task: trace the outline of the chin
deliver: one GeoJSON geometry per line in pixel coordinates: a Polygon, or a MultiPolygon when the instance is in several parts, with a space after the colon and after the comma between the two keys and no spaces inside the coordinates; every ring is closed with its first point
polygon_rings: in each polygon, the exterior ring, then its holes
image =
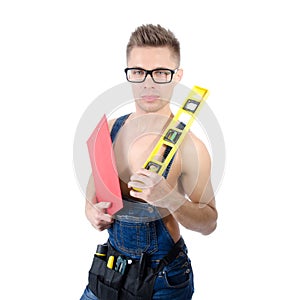
{"type": "Polygon", "coordinates": [[[168,103],[170,102],[159,99],[154,100],[156,101],[145,101],[144,99],[140,99],[136,101],[137,106],[142,110],[145,112],[147,112],[152,113],[157,112],[163,109],[168,103]]]}
{"type": "Polygon", "coordinates": [[[154,113],[159,111],[165,106],[163,106],[158,103],[142,103],[144,104],[140,104],[139,107],[141,109],[145,112],[150,113],[154,113]]]}

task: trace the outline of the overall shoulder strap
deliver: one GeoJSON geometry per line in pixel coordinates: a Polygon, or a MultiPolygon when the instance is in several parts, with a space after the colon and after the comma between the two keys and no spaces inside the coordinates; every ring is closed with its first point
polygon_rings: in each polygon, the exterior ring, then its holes
{"type": "Polygon", "coordinates": [[[116,119],[115,123],[114,123],[112,128],[111,133],[110,132],[112,142],[114,142],[115,139],[121,127],[122,127],[129,116],[131,114],[126,114],[128,115],[124,115],[116,119]]]}

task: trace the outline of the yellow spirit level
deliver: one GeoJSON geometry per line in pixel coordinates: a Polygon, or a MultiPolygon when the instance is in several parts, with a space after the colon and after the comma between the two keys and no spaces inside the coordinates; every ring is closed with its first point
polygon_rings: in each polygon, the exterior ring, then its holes
{"type": "Polygon", "coordinates": [[[208,90],[204,88],[198,86],[194,86],[189,93],[184,102],[164,132],[153,150],[146,161],[143,167],[144,168],[162,175],[165,170],[178,149],[184,138],[191,126],[196,116],[199,112],[203,105],[208,95],[208,90]],[[162,155],[162,153],[167,153],[167,155],[162,155]]]}

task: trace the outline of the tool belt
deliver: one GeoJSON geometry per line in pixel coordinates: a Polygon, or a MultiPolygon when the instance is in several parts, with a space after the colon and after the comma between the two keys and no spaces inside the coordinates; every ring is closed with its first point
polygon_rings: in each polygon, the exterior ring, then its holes
{"type": "Polygon", "coordinates": [[[148,261],[150,257],[148,254],[142,252],[140,260],[134,260],[123,255],[114,249],[108,241],[107,244],[107,253],[104,255],[95,254],[89,274],[89,281],[88,288],[101,300],[151,300],[152,298],[154,283],[160,271],[177,257],[184,245],[183,239],[181,238],[164,258],[159,262],[158,266],[154,269],[150,267],[148,261]],[[112,257],[114,258],[114,262],[112,262],[112,257]]]}

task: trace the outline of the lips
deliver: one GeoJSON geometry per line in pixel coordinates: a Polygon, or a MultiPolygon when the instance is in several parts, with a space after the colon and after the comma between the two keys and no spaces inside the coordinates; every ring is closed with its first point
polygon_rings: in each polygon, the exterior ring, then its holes
{"type": "Polygon", "coordinates": [[[151,102],[156,100],[159,99],[159,96],[155,95],[144,95],[140,97],[142,98],[142,99],[148,102],[151,102]]]}

